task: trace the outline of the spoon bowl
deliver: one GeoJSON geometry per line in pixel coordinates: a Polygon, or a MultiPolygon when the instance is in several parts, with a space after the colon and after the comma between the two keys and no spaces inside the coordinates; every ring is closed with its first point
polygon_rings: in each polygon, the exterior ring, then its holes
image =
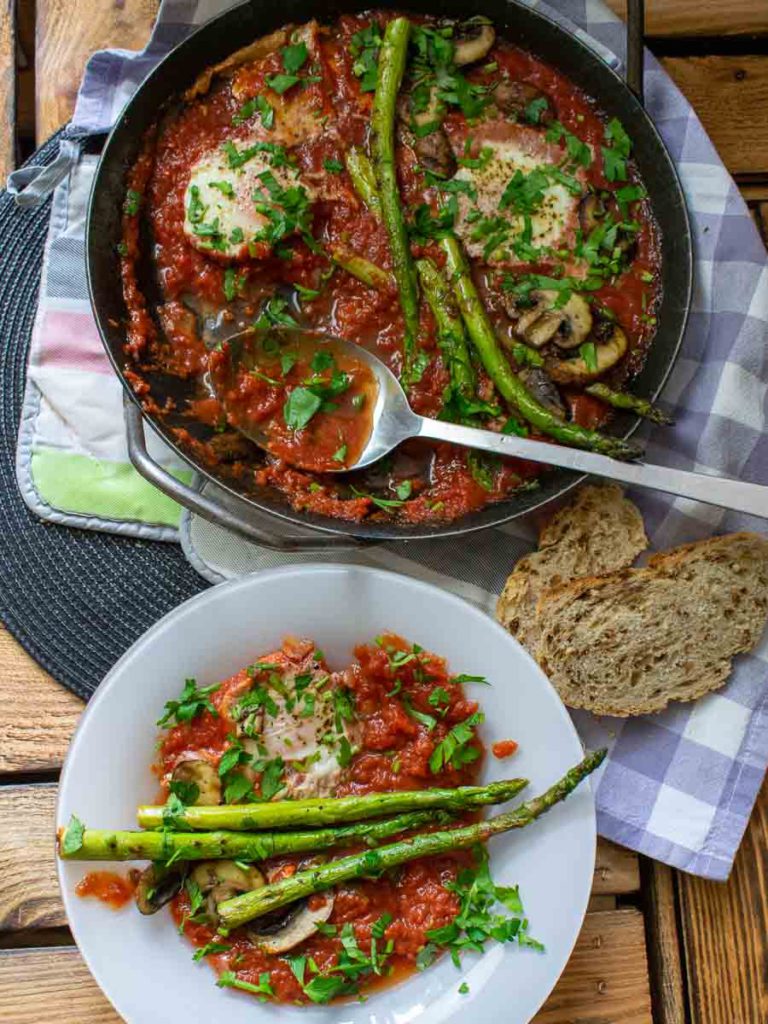
{"type": "MultiPolygon", "coordinates": [[[[420,437],[554,466],[665,492],[768,519],[768,487],[710,474],[691,472],[637,462],[625,462],[594,452],[419,416],[413,412],[398,379],[378,357],[363,347],[341,338],[299,328],[248,330],[234,335],[221,344],[221,356],[211,374],[211,386],[225,409],[230,424],[260,446],[299,467],[322,472],[344,472],[369,466],[411,437],[420,437]],[[266,376],[259,368],[259,359],[267,342],[305,353],[327,353],[323,363],[327,372],[333,364],[344,379],[327,401],[329,377],[320,375],[301,381],[288,395],[281,415],[271,421],[281,443],[265,427],[265,418],[243,416],[238,400],[242,375],[266,376]],[[325,412],[341,419],[342,415],[361,416],[353,446],[345,444],[328,460],[318,465],[316,450],[321,446],[325,412]],[[289,446],[286,441],[300,435],[315,413],[304,422],[287,411],[296,391],[311,392],[312,387],[319,393],[307,401],[321,414],[312,425],[313,435],[309,444],[289,446]],[[351,395],[353,404],[346,410],[341,406],[351,395]],[[364,397],[360,405],[355,402],[356,395],[364,397]]],[[[284,387],[284,381],[266,377],[272,385],[284,387]]]]}

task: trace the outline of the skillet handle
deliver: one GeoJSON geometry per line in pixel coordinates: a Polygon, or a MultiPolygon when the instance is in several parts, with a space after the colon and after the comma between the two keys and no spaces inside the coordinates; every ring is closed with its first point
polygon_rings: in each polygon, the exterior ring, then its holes
{"type": "Polygon", "coordinates": [[[125,395],[124,402],[128,452],[131,462],[140,475],[165,494],[190,511],[215,524],[235,532],[247,540],[275,551],[320,551],[357,548],[363,546],[363,542],[327,535],[305,536],[293,535],[284,537],[264,530],[235,510],[218,503],[180,481],[156,462],[147,451],[142,412],[129,397],[125,395]]]}
{"type": "Polygon", "coordinates": [[[629,87],[640,102],[644,104],[643,70],[644,64],[644,44],[645,4],[644,0],[627,0],[626,47],[626,80],[629,87]]]}

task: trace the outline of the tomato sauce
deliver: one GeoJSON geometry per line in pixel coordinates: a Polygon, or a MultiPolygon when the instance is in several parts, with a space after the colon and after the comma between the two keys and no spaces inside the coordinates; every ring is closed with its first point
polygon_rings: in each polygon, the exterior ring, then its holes
{"type": "Polygon", "coordinates": [[[136,887],[134,878],[123,876],[113,872],[103,871],[94,871],[86,874],[76,887],[76,894],[81,897],[92,897],[97,899],[113,909],[119,909],[126,905],[133,899],[136,887]]]}
{"type": "MultiPolygon", "coordinates": [[[[268,84],[281,69],[277,52],[214,79],[209,91],[166,112],[150,135],[126,183],[142,200],[137,213],[130,206],[123,218],[122,278],[128,314],[126,351],[135,365],[130,378],[147,409],[159,417],[174,416],[171,428],[180,446],[222,478],[247,491],[265,487],[279,490],[294,509],[345,520],[393,520],[406,525],[449,522],[508,497],[542,470],[518,460],[478,459],[460,448],[426,443],[404,445],[383,463],[339,478],[322,471],[348,464],[361,439],[344,414],[284,430],[268,455],[237,433],[238,411],[224,411],[209,390],[219,355],[204,325],[219,316],[245,327],[263,314],[273,296],[297,289],[287,311],[290,321],[370,347],[398,375],[402,374],[404,321],[391,277],[392,261],[386,230],[357,193],[344,164],[349,148],[367,144],[373,93],[362,90],[350,44],[354,35],[375,21],[384,26],[392,11],[341,16],[333,26],[310,29],[304,83],[277,96],[268,84]],[[185,231],[187,189],[195,163],[228,143],[245,148],[255,136],[262,140],[283,139],[290,163],[311,197],[311,234],[296,232],[278,245],[254,242],[248,257],[234,259],[214,249],[202,250],[185,231]],[[145,380],[158,372],[188,381],[195,394],[158,407],[145,380]],[[266,130],[255,115],[241,116],[244,100],[268,95],[278,127],[266,130]],[[343,268],[350,254],[364,258],[385,274],[374,288],[343,268]],[[161,298],[154,307],[146,297],[150,290],[161,298]],[[298,453],[305,462],[302,470],[291,463],[298,453]],[[151,260],[144,248],[151,238],[151,260]]],[[[633,203],[633,256],[624,270],[589,293],[592,304],[621,325],[630,343],[627,355],[601,379],[619,388],[641,367],[654,333],[660,290],[658,233],[647,198],[633,203]]],[[[607,120],[595,103],[554,67],[508,42],[498,41],[480,67],[466,71],[469,82],[492,89],[502,74],[540,90],[563,128],[591,147],[594,159],[581,173],[588,190],[615,190],[602,162],[607,120]]],[[[451,377],[430,310],[421,302],[419,342],[422,375],[408,386],[408,399],[417,414],[444,416],[451,377]]],[[[514,370],[514,326],[500,301],[507,276],[561,273],[554,257],[535,263],[475,268],[475,278],[499,338],[508,345],[514,370]]],[[[285,388],[251,378],[240,382],[239,413],[284,426],[285,388]]],[[[410,144],[398,134],[396,158],[401,197],[411,210],[424,203],[436,213],[436,201],[410,144]]],[[[562,396],[566,413],[583,426],[598,427],[610,418],[607,405],[566,388],[562,396]]],[[[498,406],[498,414],[482,421],[488,429],[502,430],[508,417],[483,369],[476,366],[478,399],[498,406]]],[[[452,106],[445,116],[444,130],[456,143],[483,131],[452,106]]],[[[412,254],[444,263],[439,246],[430,240],[411,242],[412,254]]],[[[626,185],[640,184],[634,164],[628,159],[626,185]]]]}

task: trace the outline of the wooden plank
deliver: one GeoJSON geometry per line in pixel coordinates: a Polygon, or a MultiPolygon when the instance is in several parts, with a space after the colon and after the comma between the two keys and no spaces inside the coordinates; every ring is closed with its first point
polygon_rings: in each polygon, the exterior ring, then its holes
{"type": "Polygon", "coordinates": [[[15,92],[15,0],[0,0],[0,116],[3,120],[3,129],[0,133],[0,188],[4,187],[6,175],[15,167],[15,147],[16,143],[15,116],[16,103],[15,92]]]}
{"type": "Polygon", "coordinates": [[[726,885],[684,875],[679,876],[682,927],[686,953],[687,973],[692,1024],[765,1024],[768,1017],[768,855],[768,781],[766,781],[740,848],[731,877],[726,885]]]}
{"type": "Polygon", "coordinates": [[[37,771],[56,769],[60,767],[73,732],[83,708],[82,701],[52,679],[20,646],[4,627],[0,626],[0,664],[2,671],[0,710],[0,773],[37,771]]]}
{"type": "Polygon", "coordinates": [[[647,1024],[652,1024],[651,1006],[642,913],[635,909],[624,909],[609,912],[588,914],[573,953],[555,990],[541,1011],[534,1019],[534,1024],[647,1024]]]}
{"type": "MultiPolygon", "coordinates": [[[[768,169],[768,119],[759,112],[768,110],[768,55],[757,54],[746,56],[671,57],[662,59],[662,63],[692,104],[731,173],[765,173],[768,169]]],[[[731,10],[726,4],[723,10],[731,10]]]]}
{"type": "Polygon", "coordinates": [[[602,839],[598,839],[594,877],[592,890],[593,894],[627,894],[640,890],[640,880],[638,856],[633,852],[602,839]]]}
{"type": "Polygon", "coordinates": [[[645,898],[645,915],[652,1000],[655,1024],[680,1024],[685,1018],[685,996],[681,963],[681,940],[676,921],[677,902],[674,872],[669,867],[659,862],[643,859],[643,891],[645,898]]]}
{"type": "Polygon", "coordinates": [[[0,891],[0,932],[21,929],[58,927],[67,923],[59,895],[54,863],[53,832],[56,785],[0,786],[0,877],[4,878],[0,891]]]}
{"type": "MultiPolygon", "coordinates": [[[[768,34],[768,6],[761,0],[728,0],[727,4],[718,0],[646,0],[646,34],[651,37],[706,36],[768,34]]],[[[626,15],[626,0],[607,0],[608,5],[623,19],[626,15]]]]}
{"type": "Polygon", "coordinates": [[[95,3],[91,0],[38,0],[36,34],[36,125],[37,139],[40,144],[70,118],[81,78],[88,58],[95,50],[111,46],[132,50],[141,49],[147,42],[159,4],[158,0],[125,0],[109,3],[95,3]]]}
{"type": "Polygon", "coordinates": [[[119,1024],[122,1020],[113,1009],[94,981],[76,947],[60,949],[50,948],[43,949],[0,951],[0,1019],[17,1024],[37,1024],[55,1019],[58,1024],[119,1024]]]}
{"type": "MultiPolygon", "coordinates": [[[[588,1024],[652,1024],[642,917],[639,911],[630,909],[588,915],[571,959],[551,997],[535,1020],[536,1024],[588,1024]]],[[[51,1007],[55,1006],[57,1024],[115,1024],[121,1019],[111,1008],[91,977],[77,950],[54,948],[0,951],[0,1019],[13,1020],[14,1024],[36,1024],[49,1018],[51,1007]]]]}

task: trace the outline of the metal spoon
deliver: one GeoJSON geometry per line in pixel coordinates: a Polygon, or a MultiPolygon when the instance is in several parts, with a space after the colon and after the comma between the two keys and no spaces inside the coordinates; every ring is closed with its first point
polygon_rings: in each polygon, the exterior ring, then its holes
{"type": "MultiPolygon", "coordinates": [[[[420,416],[413,412],[398,379],[377,356],[355,343],[310,331],[289,329],[275,332],[288,339],[310,339],[320,347],[326,347],[365,362],[375,378],[378,388],[373,410],[368,412],[372,426],[367,442],[353,465],[347,464],[334,471],[344,472],[369,466],[409,438],[420,438],[448,442],[505,456],[514,457],[660,491],[768,519],[768,487],[712,474],[697,473],[638,462],[628,463],[595,453],[546,442],[493,432],[420,416]]],[[[229,354],[229,377],[233,379],[240,365],[252,366],[252,342],[259,332],[247,331],[229,338],[226,343],[229,354]]],[[[268,447],[268,439],[260,429],[238,425],[237,429],[261,447],[268,447]]],[[[212,385],[226,409],[225,388],[212,381],[212,385]]]]}

